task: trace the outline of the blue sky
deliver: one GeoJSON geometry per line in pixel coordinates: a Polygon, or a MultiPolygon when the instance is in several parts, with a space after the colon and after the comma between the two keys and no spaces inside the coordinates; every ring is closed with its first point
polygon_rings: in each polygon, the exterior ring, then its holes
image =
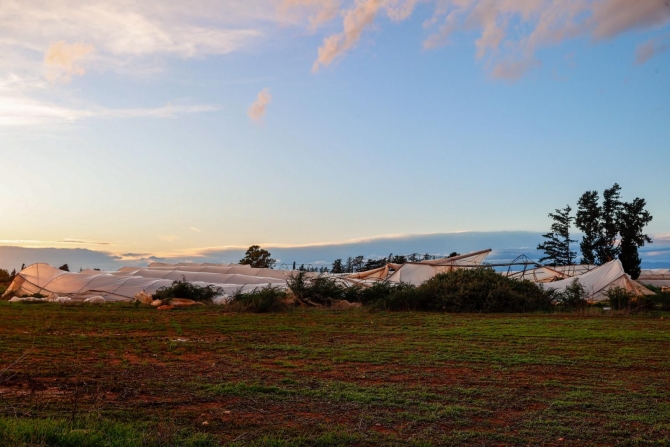
{"type": "Polygon", "coordinates": [[[660,240],[670,234],[669,178],[670,156],[670,9],[663,1],[583,0],[563,4],[541,0],[486,0],[432,1],[374,0],[194,1],[189,5],[97,0],[77,5],[67,2],[7,2],[0,12],[0,45],[5,56],[0,64],[0,202],[0,246],[83,248],[116,254],[131,253],[184,257],[258,243],[279,247],[340,242],[378,236],[457,232],[544,231],[549,228],[548,212],[575,201],[587,189],[603,190],[618,181],[626,200],[644,196],[654,217],[648,231],[660,240]]]}

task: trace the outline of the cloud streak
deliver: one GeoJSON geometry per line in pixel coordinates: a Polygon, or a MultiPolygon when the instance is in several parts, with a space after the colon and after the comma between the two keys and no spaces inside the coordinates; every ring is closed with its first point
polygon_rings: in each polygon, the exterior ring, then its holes
{"type": "MultiPolygon", "coordinates": [[[[77,5],[65,0],[35,0],[28,2],[17,0],[5,0],[0,11],[0,43],[33,51],[43,49],[49,42],[80,41],[82,36],[102,54],[113,58],[144,56],[154,54],[169,54],[184,58],[197,57],[210,54],[225,54],[245,48],[263,34],[258,23],[267,17],[261,6],[267,2],[256,0],[241,1],[203,0],[185,3],[179,2],[163,2],[159,4],[145,0],[119,0],[114,2],[103,0],[91,0],[77,5]]],[[[69,47],[53,48],[55,56],[61,51],[75,55],[88,47],[76,43],[69,47]]]]}
{"type": "MultiPolygon", "coordinates": [[[[475,40],[475,58],[483,60],[492,77],[510,80],[518,79],[529,70],[540,65],[535,53],[541,48],[559,44],[565,40],[583,37],[590,38],[595,44],[631,31],[649,31],[670,23],[670,3],[666,0],[574,0],[568,1],[532,0],[425,0],[434,7],[433,16],[423,24],[429,33],[422,46],[428,50],[450,43],[453,34],[477,32],[479,36],[475,40]]],[[[315,72],[341,58],[358,44],[365,30],[371,28],[382,14],[394,21],[403,21],[413,14],[417,0],[356,0],[344,4],[339,12],[342,17],[342,31],[325,37],[317,52],[317,57],[311,70],[315,72]]],[[[638,49],[637,60],[640,64],[668,48],[666,43],[651,41],[638,49]]],[[[295,0],[284,4],[297,4],[295,0]]]]}
{"type": "Polygon", "coordinates": [[[256,99],[248,109],[247,113],[251,120],[258,122],[263,118],[266,112],[267,107],[270,103],[272,99],[271,95],[268,88],[266,88],[259,92],[256,99]]]}
{"type": "MultiPolygon", "coordinates": [[[[494,249],[488,260],[507,262],[522,254],[537,259],[542,255],[534,248],[542,238],[542,232],[509,231],[505,232],[472,232],[402,235],[383,236],[336,243],[294,246],[271,244],[260,244],[288,266],[294,261],[307,264],[325,263],[330,264],[334,259],[360,255],[371,258],[380,258],[392,253],[397,254],[424,253],[445,255],[453,251],[463,253],[488,248],[494,249]]],[[[57,265],[67,262],[71,267],[100,267],[114,270],[125,265],[145,265],[153,261],[178,262],[236,262],[243,257],[246,247],[210,247],[161,253],[137,253],[124,251],[119,254],[85,249],[30,248],[0,246],[0,268],[17,268],[23,263],[45,262],[57,265]]],[[[670,267],[670,238],[665,235],[656,235],[652,245],[640,248],[644,268],[670,267]]]]}
{"type": "Polygon", "coordinates": [[[341,2],[337,0],[283,0],[279,8],[279,12],[281,16],[285,17],[289,15],[291,10],[298,10],[298,12],[307,12],[310,30],[315,31],[321,25],[335,18],[339,13],[341,2]]]}
{"type": "Polygon", "coordinates": [[[317,72],[320,67],[329,65],[337,58],[342,56],[356,45],[365,29],[373,23],[379,11],[384,4],[384,0],[365,0],[357,2],[354,8],[344,11],[343,28],[342,33],[337,34],[326,37],[322,45],[318,50],[318,56],[313,66],[312,71],[317,72]]]}
{"type": "Polygon", "coordinates": [[[219,110],[218,106],[205,104],[197,105],[176,105],[168,104],[164,106],[155,108],[134,108],[112,109],[102,107],[74,108],[59,105],[54,103],[37,100],[21,95],[0,95],[0,127],[33,126],[41,126],[71,124],[82,120],[95,118],[114,119],[147,118],[161,119],[172,118],[187,114],[213,112],[219,110]]]}

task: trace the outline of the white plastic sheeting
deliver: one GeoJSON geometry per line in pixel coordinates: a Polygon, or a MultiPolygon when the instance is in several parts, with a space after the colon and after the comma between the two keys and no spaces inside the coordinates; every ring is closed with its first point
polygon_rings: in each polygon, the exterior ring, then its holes
{"type": "Polygon", "coordinates": [[[478,268],[483,262],[491,251],[490,249],[455,257],[436,260],[424,261],[420,263],[406,263],[401,266],[392,274],[388,277],[388,281],[399,283],[407,283],[415,285],[420,285],[440,273],[445,273],[454,270],[466,268],[478,268]]]}
{"type": "MultiPolygon", "coordinates": [[[[285,280],[285,278],[293,272],[288,270],[276,270],[264,268],[252,268],[246,265],[228,264],[219,266],[210,264],[195,264],[191,263],[182,265],[154,266],[155,263],[149,266],[146,270],[163,271],[173,271],[199,273],[238,274],[248,276],[255,276],[285,280]]],[[[118,272],[133,272],[142,269],[135,267],[123,267],[118,272]]]]}
{"type": "Polygon", "coordinates": [[[513,279],[526,280],[538,283],[548,283],[581,275],[597,267],[593,265],[584,264],[582,265],[560,266],[549,266],[539,267],[522,271],[503,272],[503,275],[513,279]]]}
{"type": "Polygon", "coordinates": [[[642,284],[646,284],[651,285],[657,287],[670,287],[670,269],[649,269],[645,270],[642,270],[640,275],[637,281],[642,284]]]}
{"type": "Polygon", "coordinates": [[[95,295],[103,296],[108,301],[131,301],[137,293],[143,292],[150,295],[160,288],[170,286],[174,280],[185,278],[190,282],[202,286],[211,285],[222,288],[224,294],[231,295],[239,291],[246,292],[269,285],[280,288],[287,288],[285,278],[290,272],[265,269],[253,269],[249,267],[190,264],[186,266],[162,266],[144,269],[132,268],[124,268],[116,272],[103,272],[92,270],[80,273],[65,272],[47,264],[34,264],[19,272],[6,293],[15,293],[18,297],[38,293],[45,295],[56,294],[82,300],[95,295]],[[248,276],[237,272],[249,272],[248,276]],[[261,274],[271,274],[274,276],[261,276],[261,274]]]}
{"type": "Polygon", "coordinates": [[[563,291],[576,280],[584,287],[588,294],[587,300],[594,302],[605,301],[609,298],[604,294],[609,290],[618,287],[622,288],[637,295],[653,295],[654,293],[633,280],[626,274],[620,261],[614,260],[581,275],[573,278],[567,278],[562,280],[544,284],[545,289],[554,289],[558,291],[563,291]]]}
{"type": "Polygon", "coordinates": [[[459,265],[463,266],[472,265],[481,265],[487,257],[492,251],[492,249],[482,250],[483,251],[472,252],[467,254],[433,260],[425,260],[420,262],[421,264],[440,265],[459,265]]]}

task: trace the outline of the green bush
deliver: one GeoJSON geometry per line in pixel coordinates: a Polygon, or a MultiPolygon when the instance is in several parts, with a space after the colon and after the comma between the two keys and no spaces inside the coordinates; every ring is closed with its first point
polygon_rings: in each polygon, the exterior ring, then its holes
{"type": "Polygon", "coordinates": [[[160,300],[165,304],[167,304],[174,298],[180,298],[189,299],[204,303],[211,303],[213,298],[224,294],[223,288],[210,285],[206,286],[200,286],[187,281],[184,276],[181,280],[177,280],[173,281],[172,285],[168,287],[162,287],[153,294],[153,298],[160,300]]]}
{"type": "Polygon", "coordinates": [[[653,291],[656,295],[648,297],[652,304],[652,308],[665,311],[670,311],[670,292],[663,292],[661,287],[657,287],[652,285],[645,285],[649,290],[653,291]]]}
{"type": "Polygon", "coordinates": [[[308,276],[308,272],[300,271],[287,278],[287,284],[290,290],[297,300],[305,304],[316,305],[331,305],[333,301],[346,299],[348,298],[357,301],[356,297],[358,288],[350,290],[335,278],[324,276],[308,276]]]}
{"type": "Polygon", "coordinates": [[[635,295],[629,292],[625,288],[619,287],[615,287],[610,289],[604,293],[608,298],[610,303],[610,307],[614,310],[624,310],[629,308],[632,302],[635,297],[635,295]]]}
{"type": "MultiPolygon", "coordinates": [[[[564,291],[558,292],[554,292],[554,303],[567,310],[584,309],[588,304],[586,300],[588,293],[582,284],[580,283],[578,278],[575,278],[570,285],[567,286],[564,291]]],[[[547,284],[548,288],[551,288],[551,284],[547,284]]]]}
{"type": "Polygon", "coordinates": [[[554,293],[528,281],[520,281],[504,277],[488,267],[476,269],[461,269],[437,275],[420,286],[403,285],[395,289],[385,298],[377,300],[374,307],[390,310],[419,310],[449,312],[527,312],[551,309],[554,293]]]}
{"type": "Polygon", "coordinates": [[[656,306],[656,301],[653,296],[640,295],[633,298],[631,302],[631,309],[634,311],[648,311],[653,310],[656,306]]]}
{"type": "MultiPolygon", "coordinates": [[[[396,307],[394,306],[389,307],[389,302],[401,302],[406,299],[412,299],[411,296],[418,296],[416,293],[416,286],[406,283],[394,283],[386,281],[381,281],[375,283],[369,287],[360,289],[357,294],[357,301],[369,306],[382,309],[396,307]]],[[[399,307],[402,308],[401,304],[399,307]]]]}
{"type": "Polygon", "coordinates": [[[348,286],[336,278],[325,276],[307,276],[307,272],[300,271],[287,280],[288,286],[297,301],[310,305],[330,305],[337,301],[344,300],[351,302],[358,302],[368,305],[373,305],[386,299],[390,295],[404,288],[415,287],[404,284],[397,284],[384,281],[378,281],[367,287],[359,285],[348,286]]]}
{"type": "Polygon", "coordinates": [[[229,305],[230,310],[259,313],[263,313],[277,311],[286,310],[288,306],[286,302],[288,295],[287,291],[269,286],[264,288],[254,290],[246,293],[238,292],[233,296],[229,305]]]}

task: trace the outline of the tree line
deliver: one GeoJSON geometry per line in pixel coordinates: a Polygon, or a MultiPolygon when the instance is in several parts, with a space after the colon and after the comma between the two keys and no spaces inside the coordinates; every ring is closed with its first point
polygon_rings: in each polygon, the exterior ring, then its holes
{"type": "Polygon", "coordinates": [[[621,187],[616,183],[610,188],[605,190],[601,199],[598,191],[587,191],[578,199],[576,214],[572,215],[572,208],[568,205],[562,209],[558,209],[548,215],[553,221],[549,232],[543,235],[546,240],[536,247],[546,254],[539,260],[547,265],[559,266],[574,265],[577,253],[571,249],[571,244],[577,241],[570,238],[570,230],[573,224],[584,234],[579,244],[582,264],[601,265],[616,259],[620,260],[625,270],[633,279],[637,279],[641,272],[641,260],[639,256],[638,249],[648,243],[652,243],[652,239],[643,230],[654,219],[646,208],[646,199],[636,198],[630,202],[626,202],[621,199],[621,187]]]}

